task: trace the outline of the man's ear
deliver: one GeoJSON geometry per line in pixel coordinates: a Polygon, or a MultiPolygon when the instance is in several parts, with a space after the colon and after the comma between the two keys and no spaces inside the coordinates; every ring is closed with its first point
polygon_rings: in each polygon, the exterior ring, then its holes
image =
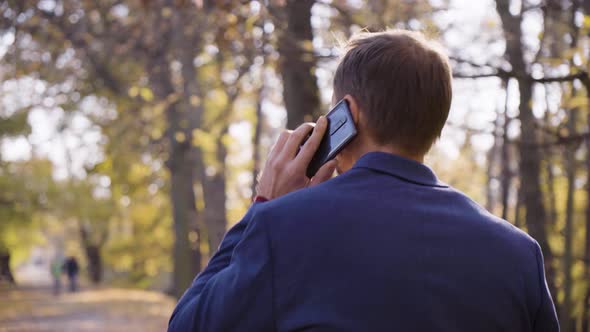
{"type": "Polygon", "coordinates": [[[360,115],[360,110],[357,102],[355,98],[349,94],[348,94],[343,97],[348,103],[349,108],[354,122],[358,129],[359,125],[360,115]]]}

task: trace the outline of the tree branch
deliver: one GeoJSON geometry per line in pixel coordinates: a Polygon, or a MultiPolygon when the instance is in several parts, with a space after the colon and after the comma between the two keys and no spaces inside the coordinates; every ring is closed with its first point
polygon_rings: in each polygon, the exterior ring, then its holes
{"type": "Polygon", "coordinates": [[[506,77],[503,74],[499,73],[491,73],[471,74],[467,74],[458,72],[454,72],[456,73],[453,73],[453,78],[462,79],[473,79],[484,78],[495,77],[502,78],[506,77]]]}
{"type": "Polygon", "coordinates": [[[555,77],[546,77],[535,79],[533,78],[532,80],[537,83],[544,83],[565,82],[570,82],[575,80],[578,79],[583,81],[589,77],[587,72],[583,71],[580,72],[571,74],[563,76],[555,77]]]}
{"type": "Polygon", "coordinates": [[[477,63],[471,60],[461,58],[454,56],[450,56],[449,59],[459,64],[465,64],[471,67],[488,70],[490,70],[493,72],[483,73],[466,73],[457,71],[453,73],[453,78],[466,79],[473,79],[490,77],[509,78],[513,76],[512,72],[503,69],[497,66],[490,64],[483,64],[477,63]]]}
{"type": "Polygon", "coordinates": [[[455,56],[449,56],[449,59],[460,64],[466,64],[472,67],[478,68],[491,69],[498,71],[504,71],[503,69],[491,64],[483,64],[477,63],[471,60],[462,58],[455,56]]]}

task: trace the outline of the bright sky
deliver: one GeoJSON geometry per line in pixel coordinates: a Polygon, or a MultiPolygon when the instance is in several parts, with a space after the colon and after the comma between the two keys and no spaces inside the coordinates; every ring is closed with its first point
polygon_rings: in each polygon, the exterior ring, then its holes
{"type": "MultiPolygon", "coordinates": [[[[51,100],[42,100],[43,107],[34,108],[30,114],[29,121],[33,130],[28,142],[25,138],[3,140],[1,148],[3,159],[28,159],[33,153],[50,158],[56,165],[56,177],[62,178],[68,175],[68,151],[72,159],[72,170],[75,174],[82,175],[83,164],[97,162],[101,159],[100,146],[101,135],[99,131],[84,115],[76,115],[71,118],[70,129],[59,134],[57,129],[64,116],[64,112],[52,106],[51,100]]],[[[483,63],[501,58],[504,46],[497,15],[492,0],[452,0],[450,10],[437,14],[436,21],[440,26],[448,28],[441,41],[453,55],[483,63]]],[[[496,110],[503,105],[504,93],[499,87],[499,80],[492,78],[476,80],[455,80],[453,104],[449,120],[451,124],[460,125],[465,124],[472,128],[491,129],[496,110]]],[[[0,90],[0,114],[9,114],[28,100],[40,97],[47,89],[44,84],[30,79],[17,82],[8,80],[4,82],[0,90]]],[[[457,157],[458,147],[464,140],[464,132],[448,125],[438,146],[451,157],[457,157]]],[[[328,103],[331,95],[331,81],[335,63],[323,63],[317,71],[323,100],[328,103]]],[[[230,133],[241,146],[240,150],[248,155],[251,130],[249,123],[237,123],[230,128],[230,133]]],[[[525,40],[530,48],[535,50],[541,23],[540,18],[533,15],[525,19],[524,32],[529,36],[525,40]]],[[[266,101],[263,108],[269,122],[273,127],[281,127],[285,121],[284,107],[266,101]]],[[[476,149],[483,152],[492,145],[491,135],[475,135],[472,141],[476,149]]],[[[83,113],[104,112],[105,105],[100,105],[96,100],[90,99],[82,105],[83,113]]],[[[510,91],[509,110],[515,115],[518,104],[518,92],[512,84],[510,91]]],[[[7,46],[13,42],[13,37],[8,34],[0,38],[0,59],[5,52],[7,46]]],[[[330,15],[326,11],[314,9],[314,26],[321,25],[323,15],[330,15]]],[[[9,74],[0,72],[0,77],[10,78],[9,74]]],[[[277,84],[269,84],[272,88],[277,84]]]]}

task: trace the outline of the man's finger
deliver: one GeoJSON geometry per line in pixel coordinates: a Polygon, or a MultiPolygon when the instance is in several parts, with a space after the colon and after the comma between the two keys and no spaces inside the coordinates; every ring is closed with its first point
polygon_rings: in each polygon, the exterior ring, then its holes
{"type": "Polygon", "coordinates": [[[304,123],[294,130],[290,135],[285,144],[283,148],[282,157],[286,160],[292,160],[299,150],[299,148],[305,139],[309,134],[309,133],[314,127],[314,123],[304,123]]]}
{"type": "Polygon", "coordinates": [[[314,176],[311,180],[310,185],[311,186],[313,186],[326,181],[332,178],[333,174],[336,169],[337,165],[337,161],[335,160],[331,160],[322,166],[314,176]]]}
{"type": "Polygon", "coordinates": [[[328,123],[327,119],[323,116],[319,118],[317,123],[313,130],[312,134],[306,142],[297,156],[297,158],[300,162],[306,166],[309,164],[320,144],[326,130],[328,123]]]}
{"type": "Polygon", "coordinates": [[[274,159],[280,155],[283,148],[288,139],[292,132],[292,130],[286,130],[282,132],[281,133],[278,138],[271,150],[267,158],[267,160],[274,159]]]}

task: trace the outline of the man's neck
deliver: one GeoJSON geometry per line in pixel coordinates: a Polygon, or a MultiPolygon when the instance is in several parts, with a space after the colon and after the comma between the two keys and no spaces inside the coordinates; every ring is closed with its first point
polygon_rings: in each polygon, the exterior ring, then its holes
{"type": "Polygon", "coordinates": [[[357,159],[369,152],[382,152],[396,155],[422,163],[424,162],[424,155],[420,154],[418,155],[409,153],[405,151],[394,146],[370,144],[364,146],[358,151],[356,160],[357,159]]]}

